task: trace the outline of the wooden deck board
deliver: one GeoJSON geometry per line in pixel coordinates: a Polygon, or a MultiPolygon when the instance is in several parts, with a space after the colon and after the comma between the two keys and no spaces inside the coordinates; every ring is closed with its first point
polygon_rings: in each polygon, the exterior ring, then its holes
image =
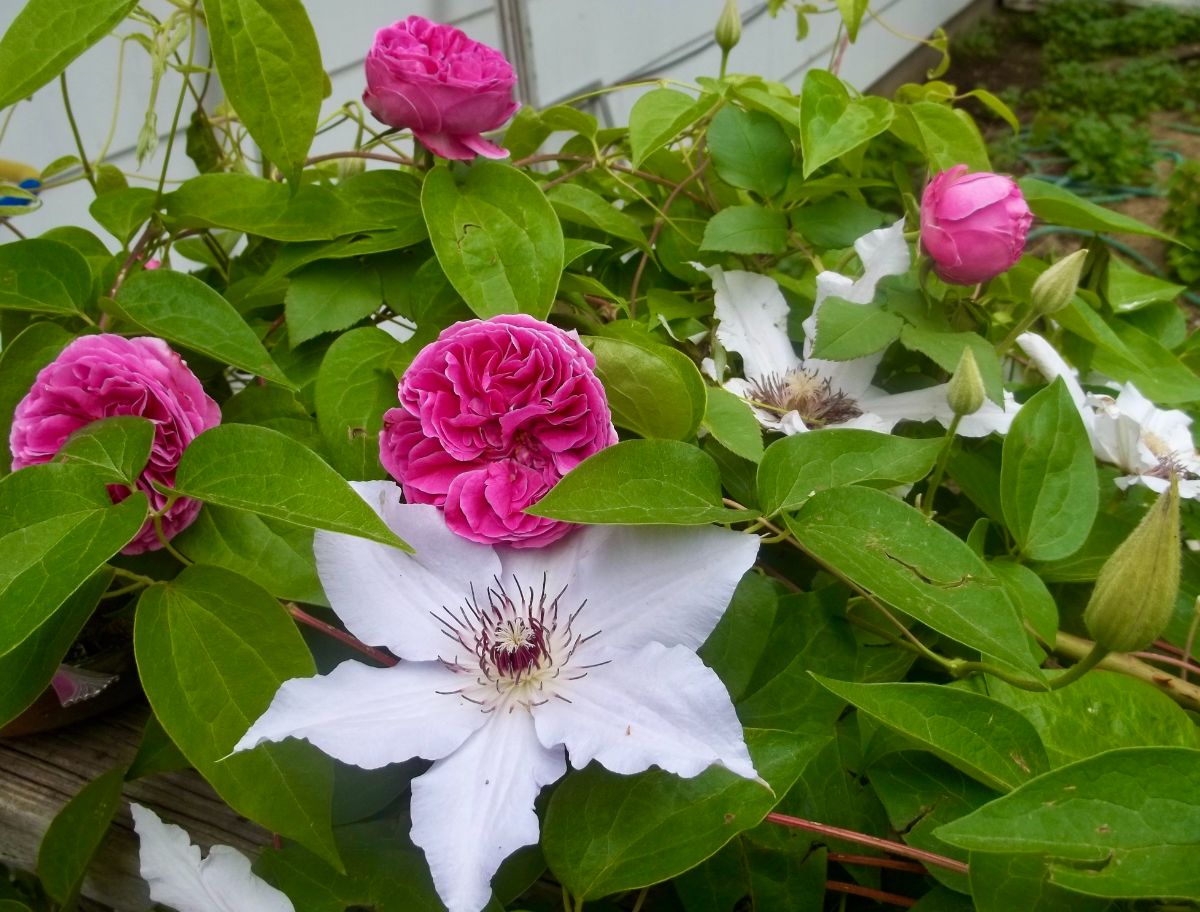
{"type": "MultiPolygon", "coordinates": [[[[96,775],[133,760],[149,710],[143,705],[134,705],[98,719],[55,732],[0,740],[0,862],[20,870],[35,870],[38,847],[47,827],[62,806],[96,775]]],[[[217,843],[231,845],[252,857],[270,840],[270,833],[234,813],[193,770],[152,776],[125,785],[124,796],[154,809],[164,820],[183,826],[204,847],[217,843]]],[[[138,874],[137,844],[127,803],[120,810],[85,880],[80,908],[86,912],[113,909],[122,912],[143,912],[150,907],[146,886],[138,874]]]]}

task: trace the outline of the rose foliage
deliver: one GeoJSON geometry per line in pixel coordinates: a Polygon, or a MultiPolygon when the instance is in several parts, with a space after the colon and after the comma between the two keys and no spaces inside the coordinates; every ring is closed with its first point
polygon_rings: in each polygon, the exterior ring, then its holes
{"type": "MultiPolygon", "coordinates": [[[[1177,908],[1200,901],[1200,660],[1196,659],[1200,466],[1191,427],[1200,398],[1200,356],[1175,286],[1142,272],[1108,241],[1126,234],[1172,239],[1047,181],[995,174],[960,89],[935,80],[873,97],[816,68],[791,87],[746,74],[727,6],[722,77],[634,88],[629,124],[600,124],[587,102],[517,110],[510,62],[456,29],[412,17],[363,36],[363,103],[326,108],[317,41],[301,2],[173,4],[160,21],[125,3],[87,3],[46,29],[57,3],[31,0],[0,42],[0,106],[22,103],[109,31],[161,50],[162,92],[178,91],[195,176],[176,184],[131,183],[107,162],[4,163],[0,216],[14,230],[0,247],[0,411],[11,452],[0,477],[0,726],[19,718],[46,689],[82,703],[111,682],[89,666],[98,629],[132,651],[151,713],[137,759],[97,775],[45,833],[34,879],[0,880],[0,908],[43,910],[72,904],[105,832],[125,819],[124,782],[191,766],[233,810],[263,828],[256,860],[220,845],[204,856],[162,787],[137,789],[136,826],[149,890],[176,909],[601,910],[716,912],[896,907],[987,912],[1177,908]],[[59,186],[90,180],[94,226],[23,230],[28,212],[54,209],[59,186]],[[1033,221],[1060,229],[1086,252],[1037,282],[1061,255],[1037,247],[1033,221]],[[311,151],[318,128],[355,119],[340,154],[311,151]],[[185,51],[207,31],[211,72],[185,51]],[[195,107],[215,79],[229,104],[195,107]]],[[[856,36],[863,3],[827,4],[856,36]]]]}

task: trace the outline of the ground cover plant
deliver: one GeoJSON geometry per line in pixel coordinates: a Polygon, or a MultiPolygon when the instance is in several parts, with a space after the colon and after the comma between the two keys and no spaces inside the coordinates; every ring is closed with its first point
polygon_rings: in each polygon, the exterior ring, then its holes
{"type": "MultiPolygon", "coordinates": [[[[807,72],[798,91],[742,71],[738,8],[730,1],[716,26],[722,69],[690,83],[642,82],[627,125],[606,126],[573,105],[515,110],[512,70],[499,52],[419,16],[382,24],[367,57],[363,97],[325,115],[318,43],[300,0],[182,0],[160,21],[127,0],[29,1],[0,42],[0,108],[58,79],[68,113],[70,61],[115,28],[160,51],[162,91],[174,90],[196,178],[138,183],[88,156],[95,140],[5,185],[0,263],[0,409],[13,457],[0,483],[0,723],[15,720],[47,689],[76,701],[109,682],[85,661],[97,629],[127,631],[151,714],[136,758],[98,774],[50,823],[34,870],[0,880],[1,912],[71,908],[108,829],[133,827],[150,897],[176,910],[780,910],[784,909],[1061,910],[1180,908],[1200,901],[1200,769],[1197,622],[1200,464],[1190,427],[1200,387],[1177,287],[1114,257],[1110,237],[1172,237],[1048,181],[997,174],[966,101],[1014,118],[995,94],[930,80],[886,98],[859,93],[826,68],[807,72]],[[150,808],[122,796],[127,782],[190,766],[235,810],[270,832],[254,862],[227,846],[196,847],[168,804],[150,808]],[[88,181],[104,237],[72,225],[26,237],[21,218],[68,181],[88,181]],[[1036,221],[1077,232],[1083,246],[1066,256],[1034,257],[1026,246],[1036,221]],[[315,132],[349,119],[360,140],[337,154],[309,154],[315,132]],[[200,84],[218,77],[228,99],[219,111],[196,107],[200,84]],[[215,68],[196,66],[194,44],[207,28],[215,68]]],[[[841,1],[794,13],[841,16],[843,41],[856,39],[867,4],[841,1]]]]}

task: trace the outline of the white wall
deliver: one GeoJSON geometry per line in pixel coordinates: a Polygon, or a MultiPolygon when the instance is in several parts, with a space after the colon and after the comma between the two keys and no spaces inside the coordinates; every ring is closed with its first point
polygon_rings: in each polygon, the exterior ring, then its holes
{"type": "MultiPolygon", "coordinates": [[[[532,70],[533,101],[541,107],[601,86],[638,78],[666,77],[688,82],[701,75],[717,75],[720,57],[711,33],[725,0],[516,0],[526,28],[523,37],[532,70]]],[[[383,0],[306,0],[333,88],[325,113],[362,96],[362,61],[376,29],[410,13],[457,25],[477,40],[500,47],[504,44],[498,10],[504,0],[412,0],[400,7],[383,0]]],[[[798,44],[790,11],[773,20],[760,0],[742,0],[743,38],[730,57],[731,72],[752,72],[799,87],[806,69],[828,65],[838,22],[836,15],[810,16],[811,32],[798,44]]],[[[164,77],[158,99],[159,151],[138,169],[133,153],[146,105],[150,73],[147,54],[133,43],[126,48],[118,116],[109,158],[118,168],[145,176],[130,181],[151,187],[159,172],[180,79],[171,72],[164,77]]],[[[25,162],[39,169],[74,150],[56,80],[16,107],[0,143],[0,158],[25,162]]],[[[82,134],[93,155],[107,133],[117,94],[116,70],[119,40],[108,36],[67,70],[72,100],[82,134]]],[[[840,74],[854,85],[866,87],[906,56],[915,46],[867,18],[856,43],[846,51],[840,74]]],[[[968,4],[971,0],[874,0],[875,11],[896,31],[925,36],[968,4]]],[[[42,210],[16,219],[23,231],[35,234],[57,224],[90,223],[85,211],[93,196],[85,182],[45,193],[42,210]]],[[[592,109],[605,123],[623,123],[641,89],[606,94],[592,109]]],[[[338,129],[317,137],[314,153],[344,150],[353,140],[353,129],[338,129]]],[[[190,163],[177,146],[168,177],[181,180],[191,172],[190,163]]],[[[20,0],[0,3],[0,29],[6,29],[22,5],[20,0]]],[[[144,0],[143,5],[157,13],[168,10],[166,0],[144,0]]],[[[207,61],[207,46],[200,42],[196,60],[207,61]]]]}

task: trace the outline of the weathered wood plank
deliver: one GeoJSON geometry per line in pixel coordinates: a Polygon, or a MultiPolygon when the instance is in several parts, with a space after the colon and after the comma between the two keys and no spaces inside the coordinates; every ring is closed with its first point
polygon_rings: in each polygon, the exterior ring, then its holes
{"type": "MultiPolygon", "coordinates": [[[[0,740],[0,862],[24,870],[34,870],[40,840],[57,811],[91,779],[114,766],[128,764],[136,753],[148,711],[144,705],[135,705],[104,717],[55,732],[0,740]]],[[[234,813],[193,770],[154,776],[125,785],[124,796],[154,809],[163,819],[186,828],[196,842],[206,847],[215,843],[229,844],[253,857],[270,840],[270,833],[234,813]]],[[[105,909],[140,912],[150,908],[148,893],[138,874],[137,843],[127,805],[122,807],[84,883],[82,909],[86,912],[105,909]]]]}

